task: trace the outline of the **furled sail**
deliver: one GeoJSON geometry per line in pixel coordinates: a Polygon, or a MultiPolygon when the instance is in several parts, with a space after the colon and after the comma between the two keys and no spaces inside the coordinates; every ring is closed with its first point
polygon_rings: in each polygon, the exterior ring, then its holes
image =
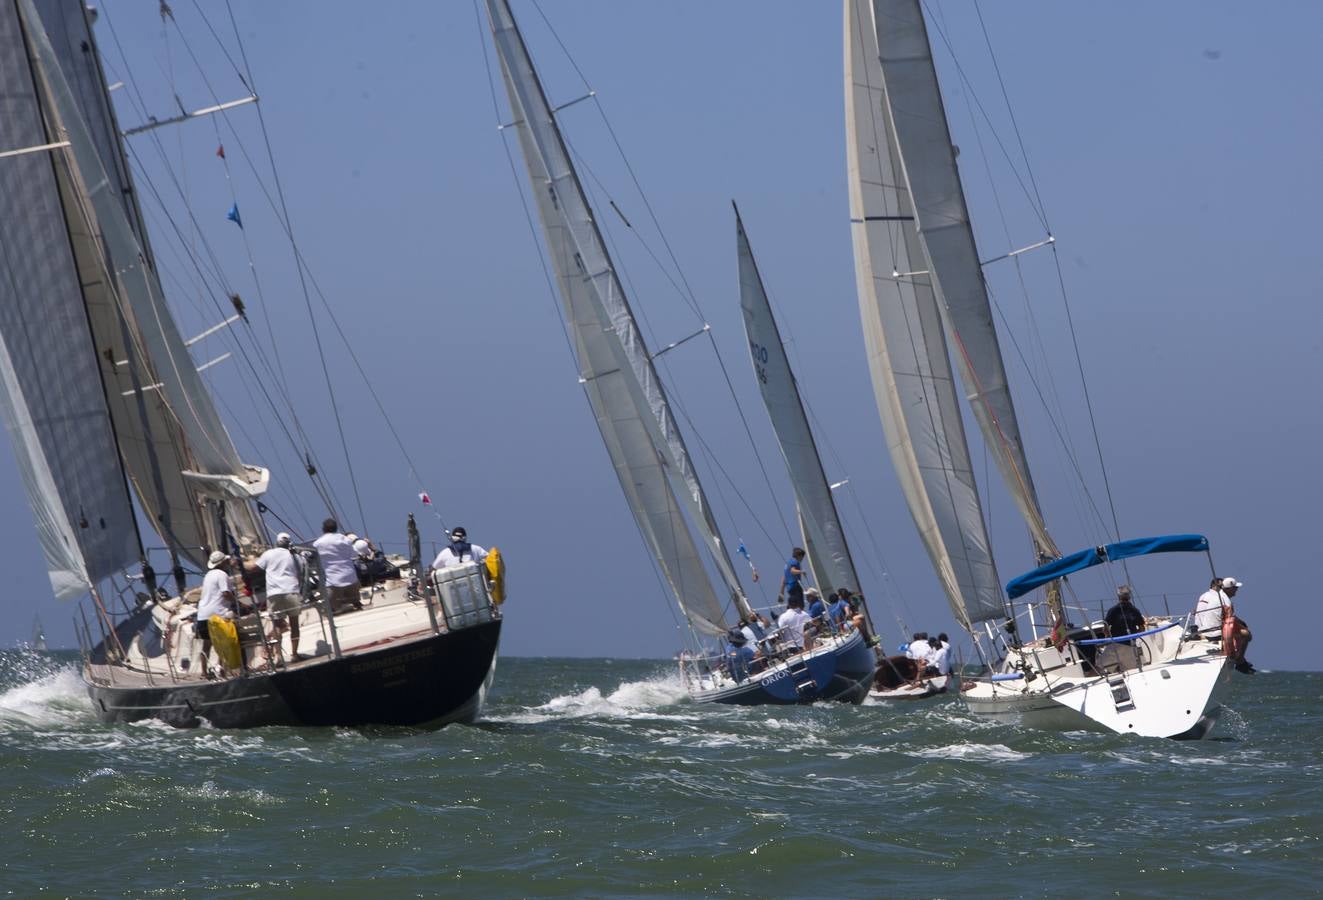
{"type": "MultiPolygon", "coordinates": [[[[118,457],[111,424],[57,186],[52,150],[0,157],[0,375],[0,405],[34,517],[55,596],[65,600],[86,593],[91,585],[137,561],[141,554],[132,507],[118,457]]],[[[29,67],[24,31],[14,2],[0,3],[0,153],[49,145],[36,83],[29,67]]]]}
{"type": "Polygon", "coordinates": [[[551,260],[554,266],[585,389],[632,513],[690,623],[698,630],[717,635],[725,630],[727,619],[682,512],[687,510],[695,526],[701,531],[714,564],[741,613],[747,612],[747,603],[654,368],[526,48],[505,0],[487,0],[494,41],[551,260]]]}
{"type": "Polygon", "coordinates": [[[929,276],[910,198],[903,159],[897,149],[890,108],[881,75],[871,0],[845,0],[845,87],[850,206],[858,297],[874,390],[894,466],[912,516],[957,620],[966,625],[1004,615],[1004,607],[976,486],[938,301],[929,276]]]}
{"type": "Polygon", "coordinates": [[[56,166],[67,226],[84,291],[87,313],[124,465],[154,525],[171,546],[201,567],[208,549],[221,544],[216,510],[223,506],[228,532],[245,546],[262,540],[263,530],[251,500],[266,488],[267,472],[242,464],[170,313],[155,271],[84,6],[76,0],[41,0],[40,15],[32,0],[17,0],[28,26],[28,45],[46,109],[49,132],[71,144],[56,166]]]}
{"type": "Polygon", "coordinates": [[[1026,459],[985,282],[957,167],[920,0],[874,0],[876,41],[885,101],[891,115],[892,127],[925,256],[914,260],[927,269],[955,349],[957,362],[973,412],[1003,478],[1042,555],[1060,556],[1044,523],[1026,459]]]}
{"type": "Polygon", "coordinates": [[[819,588],[827,592],[843,586],[858,592],[860,585],[820,457],[765,289],[737,208],[736,222],[741,304],[755,375],[793,484],[809,564],[819,588]]]}

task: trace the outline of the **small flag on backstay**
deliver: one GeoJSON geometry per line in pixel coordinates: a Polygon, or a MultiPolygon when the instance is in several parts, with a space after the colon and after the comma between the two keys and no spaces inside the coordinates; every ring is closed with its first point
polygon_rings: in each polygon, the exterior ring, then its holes
{"type": "Polygon", "coordinates": [[[240,214],[237,206],[237,202],[235,202],[225,217],[229,220],[235,222],[242,230],[243,226],[240,214]]]}
{"type": "Polygon", "coordinates": [[[226,158],[224,147],[223,143],[218,145],[215,155],[222,159],[226,158]]]}
{"type": "Polygon", "coordinates": [[[430,496],[425,492],[420,492],[418,496],[423,505],[431,505],[430,496]]]}

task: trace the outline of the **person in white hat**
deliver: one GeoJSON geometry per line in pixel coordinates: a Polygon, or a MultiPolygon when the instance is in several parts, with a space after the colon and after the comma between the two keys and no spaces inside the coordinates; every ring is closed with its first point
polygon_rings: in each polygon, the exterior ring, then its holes
{"type": "Polygon", "coordinates": [[[1246,647],[1253,637],[1246,623],[1235,616],[1233,600],[1243,583],[1231,577],[1214,577],[1208,590],[1198,598],[1195,613],[1195,627],[1203,634],[1215,639],[1220,635],[1225,643],[1224,653],[1232,659],[1237,670],[1246,674],[1253,674],[1256,670],[1244,657],[1246,647]]]}
{"type": "Polygon", "coordinates": [[[289,630],[292,657],[296,660],[300,658],[298,650],[300,637],[299,616],[302,604],[301,587],[301,569],[298,558],[290,551],[291,536],[283,532],[276,537],[276,546],[267,550],[256,559],[245,563],[244,567],[250,571],[261,569],[265,574],[267,608],[278,631],[289,630]]]}
{"type": "Polygon", "coordinates": [[[203,579],[195,624],[195,637],[202,639],[201,667],[205,677],[210,678],[211,672],[209,659],[211,650],[209,621],[214,615],[231,620],[234,616],[235,597],[231,588],[229,575],[230,557],[219,550],[210,554],[207,563],[208,571],[203,579]]]}

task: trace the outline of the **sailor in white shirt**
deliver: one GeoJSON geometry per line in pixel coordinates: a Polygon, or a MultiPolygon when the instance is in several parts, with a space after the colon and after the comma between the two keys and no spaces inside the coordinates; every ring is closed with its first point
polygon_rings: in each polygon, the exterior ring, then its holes
{"type": "Polygon", "coordinates": [[[928,666],[936,670],[938,676],[944,676],[948,674],[950,645],[947,641],[946,635],[942,634],[933,642],[926,662],[928,666]]]}
{"type": "Polygon", "coordinates": [[[913,636],[906,650],[906,656],[910,659],[915,660],[920,663],[920,670],[927,659],[932,649],[927,638],[927,632],[919,632],[913,636]]]}
{"type": "Polygon", "coordinates": [[[229,576],[230,558],[222,551],[212,551],[207,562],[208,571],[203,580],[196,617],[194,635],[202,640],[201,665],[204,676],[210,678],[211,674],[209,659],[211,648],[209,621],[213,616],[229,619],[234,618],[234,597],[229,576]]]}
{"type": "Polygon", "coordinates": [[[449,568],[471,562],[482,563],[487,555],[487,551],[481,547],[468,542],[466,529],[462,527],[456,527],[450,532],[451,542],[438,553],[431,566],[433,570],[449,568]]]}
{"type": "Polygon", "coordinates": [[[353,564],[356,555],[351,541],[338,530],[338,524],[334,518],[327,518],[323,523],[323,534],[311,544],[316,551],[325,577],[325,584],[333,613],[345,612],[351,609],[362,610],[360,586],[357,572],[353,564]]]}
{"type": "Polygon", "coordinates": [[[1210,584],[1210,589],[1202,594],[1198,599],[1195,610],[1195,626],[1200,632],[1220,634],[1225,609],[1232,606],[1231,598],[1222,589],[1227,581],[1232,582],[1231,590],[1234,592],[1241,585],[1233,579],[1214,578],[1210,584]]]}
{"type": "Polygon", "coordinates": [[[299,616],[302,600],[300,589],[301,577],[299,562],[290,550],[291,536],[283,532],[277,535],[276,546],[267,550],[255,560],[244,564],[247,570],[262,569],[265,573],[267,609],[277,628],[284,631],[288,622],[292,657],[299,659],[298,646],[300,637],[299,616]]]}
{"type": "Polygon", "coordinates": [[[788,608],[778,617],[777,624],[785,647],[794,651],[804,648],[804,627],[813,620],[804,610],[802,596],[791,595],[788,601],[788,608]]]}

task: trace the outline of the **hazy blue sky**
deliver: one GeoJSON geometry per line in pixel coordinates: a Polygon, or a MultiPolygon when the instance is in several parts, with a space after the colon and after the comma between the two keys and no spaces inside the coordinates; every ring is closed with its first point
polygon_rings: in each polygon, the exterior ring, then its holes
{"type": "MultiPolygon", "coordinates": [[[[1316,58],[1323,36],[1323,6],[1302,1],[1253,9],[1235,3],[1044,3],[984,4],[983,14],[1057,245],[1123,536],[1197,530],[1210,536],[1219,571],[1246,582],[1237,604],[1257,635],[1250,655],[1260,667],[1317,668],[1303,635],[1317,599],[1310,575],[1322,490],[1318,388],[1323,382],[1317,256],[1322,114],[1316,58]]],[[[684,641],[621,496],[582,392],[529,225],[504,150],[485,60],[490,40],[471,3],[234,3],[300,244],[447,520],[506,553],[512,579],[504,648],[506,654],[670,656],[684,641]]],[[[706,341],[694,341],[668,354],[664,375],[701,437],[689,438],[729,541],[744,540],[772,584],[790,543],[783,523],[793,503],[749,370],[739,313],[731,198],[737,198],[828,456],[828,476],[851,481],[839,497],[880,627],[895,642],[894,610],[912,629],[955,630],[889,467],[859,332],[846,191],[839,3],[544,2],[543,8],[603,106],[722,351],[779,496],[770,497],[706,341]]],[[[225,123],[217,120],[157,132],[211,244],[260,326],[269,314],[307,426],[343,501],[351,498],[289,253],[225,123]],[[221,127],[267,305],[261,313],[238,231],[223,219],[231,200],[214,148],[221,127]]],[[[943,86],[984,258],[1044,238],[981,112],[1024,171],[972,4],[948,1],[932,8],[969,85],[940,45],[943,86]]],[[[189,62],[189,47],[205,58],[212,87],[223,100],[243,94],[190,4],[175,3],[188,48],[144,4],[108,3],[97,35],[114,79],[128,78],[107,18],[155,115],[172,113],[171,84],[189,108],[213,102],[189,62]]],[[[1047,394],[1056,393],[1095,500],[1105,505],[1049,250],[1025,255],[1026,307],[1014,268],[988,267],[1005,320],[1047,394]]],[[[416,511],[428,540],[440,538],[385,428],[339,350],[332,359],[369,524],[348,524],[385,542],[403,541],[405,512],[416,511]]],[[[27,639],[36,610],[56,643],[72,644],[71,611],[52,599],[8,448],[0,458],[9,600],[0,645],[27,639]]],[[[1016,350],[1007,356],[1048,521],[1067,552],[1099,540],[1016,350]]],[[[289,451],[266,439],[261,408],[224,364],[209,371],[246,459],[271,465],[281,485],[271,503],[292,515],[321,516],[289,451]]],[[[678,340],[703,324],[610,210],[604,212],[652,347],[678,340]]],[[[656,254],[667,257],[590,102],[561,114],[573,147],[656,254]]],[[[586,92],[532,5],[514,4],[557,104],[586,92]]],[[[1029,567],[1025,538],[1003,493],[992,490],[990,508],[1002,581],[1029,567]]],[[[1207,569],[1192,561],[1182,573],[1145,581],[1142,564],[1130,570],[1148,603],[1185,609],[1207,581],[1207,569]]],[[[187,334],[216,321],[196,297],[172,240],[155,242],[187,334]]],[[[173,192],[151,139],[133,138],[158,190],[173,192]]],[[[250,153],[263,153],[252,107],[229,115],[250,153]]],[[[129,88],[115,93],[124,126],[138,123],[129,88]]],[[[209,360],[233,336],[197,348],[209,360]]]]}

